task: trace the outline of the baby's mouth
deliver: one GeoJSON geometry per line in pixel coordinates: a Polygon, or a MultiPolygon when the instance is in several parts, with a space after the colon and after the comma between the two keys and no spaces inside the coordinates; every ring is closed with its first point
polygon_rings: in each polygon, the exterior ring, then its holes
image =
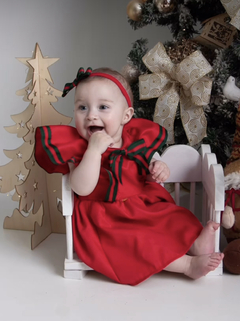
{"type": "Polygon", "coordinates": [[[89,126],[89,128],[88,128],[90,133],[92,134],[98,131],[102,131],[104,127],[98,126],[89,126]]]}

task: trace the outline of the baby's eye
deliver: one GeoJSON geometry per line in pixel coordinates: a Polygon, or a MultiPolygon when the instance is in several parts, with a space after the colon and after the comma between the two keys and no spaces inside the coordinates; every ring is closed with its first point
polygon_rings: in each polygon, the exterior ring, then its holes
{"type": "Polygon", "coordinates": [[[86,106],[81,105],[77,107],[79,108],[78,109],[83,111],[86,110],[86,106]]]}
{"type": "Polygon", "coordinates": [[[100,105],[99,109],[104,110],[104,109],[108,109],[108,106],[104,105],[100,105]]]}

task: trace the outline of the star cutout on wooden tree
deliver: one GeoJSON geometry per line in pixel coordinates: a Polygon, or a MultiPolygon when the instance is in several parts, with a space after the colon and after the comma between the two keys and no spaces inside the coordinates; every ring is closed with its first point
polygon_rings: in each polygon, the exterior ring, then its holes
{"type": "Polygon", "coordinates": [[[16,176],[18,177],[18,181],[24,181],[25,175],[24,176],[21,172],[17,175],[16,176]]]}
{"type": "Polygon", "coordinates": [[[49,95],[53,95],[53,90],[49,87],[47,90],[47,94],[49,95]]]}
{"type": "Polygon", "coordinates": [[[34,189],[34,192],[37,188],[38,190],[38,183],[36,181],[33,185],[34,189]]]}

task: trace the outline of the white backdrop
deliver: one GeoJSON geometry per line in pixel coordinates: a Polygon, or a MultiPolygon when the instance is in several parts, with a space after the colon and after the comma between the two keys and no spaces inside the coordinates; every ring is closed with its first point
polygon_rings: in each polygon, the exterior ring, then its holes
{"type": "MultiPolygon", "coordinates": [[[[11,161],[3,154],[3,149],[12,150],[23,144],[23,140],[5,130],[3,126],[10,126],[15,124],[9,116],[21,113],[29,105],[22,100],[22,96],[16,96],[16,91],[25,87],[25,82],[28,68],[19,62],[15,57],[31,57],[37,41],[41,49],[43,56],[48,56],[52,58],[60,58],[58,62],[50,66],[49,70],[53,80],[55,88],[62,90],[65,83],[73,80],[80,66],[93,68],[107,66],[119,70],[126,64],[126,59],[134,41],[141,38],[148,38],[148,48],[150,49],[159,41],[163,42],[172,38],[167,28],[153,25],[134,31],[127,20],[126,7],[130,0],[103,0],[99,1],[79,0],[9,0],[1,2],[0,21],[1,56],[0,65],[0,86],[1,90],[0,111],[0,167],[11,161]]],[[[73,94],[60,99],[53,105],[58,111],[68,116],[73,116],[73,94]]],[[[10,196],[0,193],[1,208],[0,216],[12,215],[12,210],[19,204],[12,201],[10,196]]]]}

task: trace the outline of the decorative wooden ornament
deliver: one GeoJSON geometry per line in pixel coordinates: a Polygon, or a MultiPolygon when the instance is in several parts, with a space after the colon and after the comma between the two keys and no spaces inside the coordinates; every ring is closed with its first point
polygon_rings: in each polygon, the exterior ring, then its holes
{"type": "Polygon", "coordinates": [[[27,109],[20,114],[11,116],[16,125],[5,128],[9,133],[13,133],[24,140],[23,145],[12,151],[4,151],[7,156],[13,160],[10,163],[0,167],[0,184],[2,194],[16,189],[13,199],[19,201],[19,208],[14,210],[13,215],[5,218],[4,224],[4,228],[10,229],[29,230],[34,231],[31,241],[31,247],[34,248],[50,234],[53,232],[60,233],[65,233],[65,228],[64,219],[59,211],[58,200],[61,199],[61,174],[48,174],[42,169],[37,164],[34,157],[34,140],[36,127],[46,125],[56,125],[61,124],[65,125],[71,123],[71,118],[63,115],[57,112],[51,104],[57,101],[59,96],[63,93],[52,86],[53,81],[48,69],[58,58],[43,57],[42,53],[38,44],[36,44],[32,58],[16,58],[25,65],[29,67],[26,82],[30,81],[26,87],[17,91],[17,95],[23,96],[23,100],[29,103],[27,109]]]}
{"type": "Polygon", "coordinates": [[[218,15],[207,20],[203,22],[204,27],[202,32],[201,35],[193,39],[194,41],[203,45],[214,49],[217,48],[226,48],[230,46],[232,44],[234,37],[237,33],[237,32],[236,28],[228,23],[229,17],[226,13],[225,13],[218,15]]]}

